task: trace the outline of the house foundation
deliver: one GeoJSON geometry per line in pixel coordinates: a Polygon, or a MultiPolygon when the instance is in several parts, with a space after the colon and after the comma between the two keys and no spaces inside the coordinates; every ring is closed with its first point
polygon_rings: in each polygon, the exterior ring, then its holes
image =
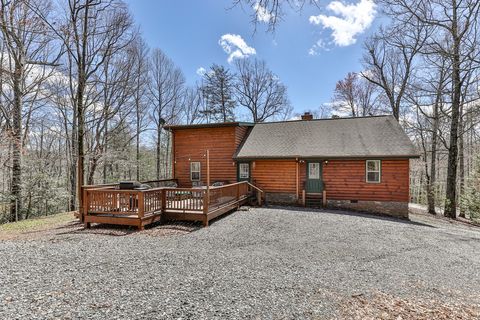
{"type": "Polygon", "coordinates": [[[372,213],[376,213],[383,214],[396,217],[404,218],[408,219],[408,202],[382,201],[367,201],[335,200],[327,200],[327,207],[342,209],[347,209],[356,211],[360,211],[372,213]]]}

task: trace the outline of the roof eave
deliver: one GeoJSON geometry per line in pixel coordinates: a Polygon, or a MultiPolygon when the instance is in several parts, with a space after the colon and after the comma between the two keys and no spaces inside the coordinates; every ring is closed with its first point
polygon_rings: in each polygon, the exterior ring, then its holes
{"type": "Polygon", "coordinates": [[[249,127],[254,126],[254,123],[246,122],[224,122],[222,123],[203,123],[199,124],[181,125],[176,125],[174,124],[170,125],[166,125],[162,128],[169,131],[175,130],[190,129],[207,128],[226,127],[244,126],[248,126],[249,127]]]}
{"type": "Polygon", "coordinates": [[[406,155],[366,155],[344,156],[324,156],[326,155],[310,156],[293,155],[283,156],[235,156],[233,160],[266,160],[270,159],[275,160],[301,159],[340,159],[338,160],[345,159],[404,159],[406,158],[411,159],[420,158],[420,155],[416,154],[408,154],[406,155]]]}

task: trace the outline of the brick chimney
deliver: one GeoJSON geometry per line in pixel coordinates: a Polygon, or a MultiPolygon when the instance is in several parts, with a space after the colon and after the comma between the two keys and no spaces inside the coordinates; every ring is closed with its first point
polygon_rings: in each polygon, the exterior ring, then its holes
{"type": "Polygon", "coordinates": [[[313,115],[309,112],[305,112],[301,117],[302,120],[307,120],[305,121],[312,120],[313,120],[313,115]]]}

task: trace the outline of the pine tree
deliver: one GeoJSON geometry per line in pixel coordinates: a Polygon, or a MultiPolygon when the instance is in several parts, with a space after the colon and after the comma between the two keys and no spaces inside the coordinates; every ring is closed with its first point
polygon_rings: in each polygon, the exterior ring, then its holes
{"type": "Polygon", "coordinates": [[[225,67],[214,64],[203,75],[203,82],[201,87],[201,91],[206,102],[207,109],[202,111],[203,116],[204,116],[215,121],[226,122],[235,121],[235,113],[236,101],[234,100],[233,87],[234,75],[227,69],[225,67]]]}

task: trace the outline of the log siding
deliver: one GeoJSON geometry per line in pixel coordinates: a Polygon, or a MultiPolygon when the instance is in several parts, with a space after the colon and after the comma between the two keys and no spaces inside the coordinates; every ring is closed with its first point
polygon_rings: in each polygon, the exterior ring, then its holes
{"type": "Polygon", "coordinates": [[[366,183],[366,160],[330,160],[327,164],[323,163],[323,177],[328,199],[337,200],[385,201],[409,202],[409,159],[381,159],[381,183],[366,183]]]}
{"type": "Polygon", "coordinates": [[[174,143],[173,149],[174,155],[174,167],[173,171],[180,186],[188,187],[192,186],[192,182],[190,178],[190,162],[201,162],[201,176],[200,180],[205,186],[207,175],[206,150],[210,150],[210,182],[221,181],[237,182],[237,174],[236,163],[233,159],[233,157],[248,131],[248,127],[238,126],[225,126],[223,127],[191,128],[173,129],[174,143]]]}

